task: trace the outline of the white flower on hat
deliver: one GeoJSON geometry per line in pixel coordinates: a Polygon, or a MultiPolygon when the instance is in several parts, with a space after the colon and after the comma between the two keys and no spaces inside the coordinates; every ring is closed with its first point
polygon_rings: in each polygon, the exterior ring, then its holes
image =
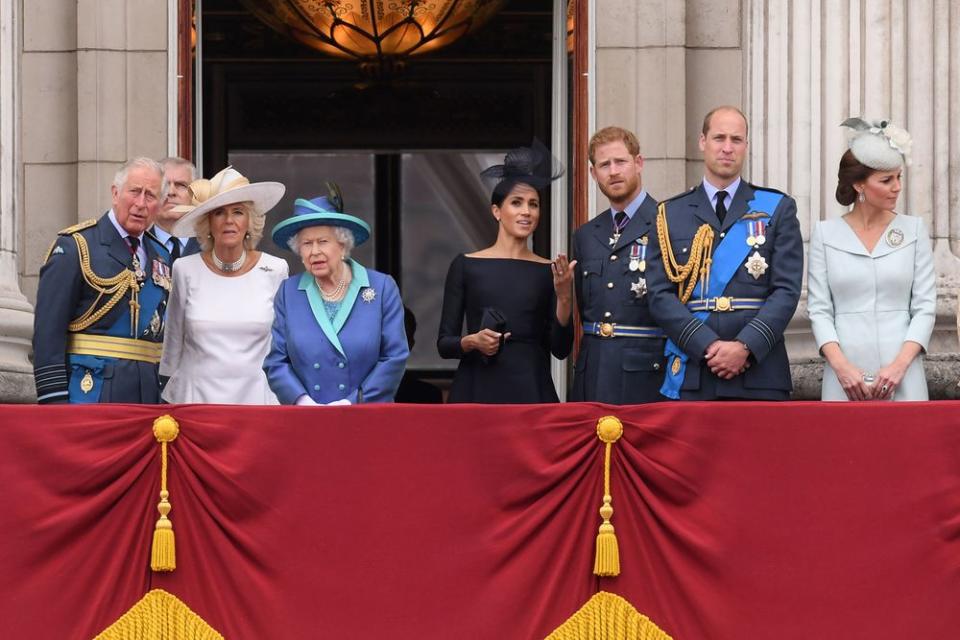
{"type": "Polygon", "coordinates": [[[910,156],[912,148],[912,138],[906,130],[893,124],[887,124],[882,130],[883,135],[888,139],[891,146],[902,154],[907,165],[910,165],[910,156]]]}
{"type": "Polygon", "coordinates": [[[867,166],[879,170],[893,170],[904,164],[909,165],[912,145],[912,138],[906,130],[885,121],[871,123],[859,118],[849,118],[840,124],[854,130],[854,134],[849,143],[850,150],[859,161],[867,166]]]}

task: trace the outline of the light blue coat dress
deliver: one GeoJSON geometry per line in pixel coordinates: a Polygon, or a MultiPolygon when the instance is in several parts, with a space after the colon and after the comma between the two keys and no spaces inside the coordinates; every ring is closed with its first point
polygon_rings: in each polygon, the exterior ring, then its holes
{"type": "Polygon", "coordinates": [[[329,319],[315,280],[309,272],[290,277],[283,282],[274,299],[275,317],[272,330],[272,346],[263,364],[271,389],[282,404],[294,404],[300,396],[307,394],[316,402],[321,404],[346,399],[353,403],[392,402],[402,377],[409,353],[403,322],[403,307],[396,283],[390,276],[364,267],[355,261],[349,260],[353,278],[333,322],[329,319]]]}
{"type": "MultiPolygon", "coordinates": [[[[864,372],[875,374],[878,369],[892,362],[906,341],[917,342],[926,352],[933,331],[936,311],[936,282],[930,238],[921,218],[900,214],[891,221],[872,252],[868,252],[848,223],[839,217],[816,223],[811,234],[808,267],[808,311],[818,348],[829,342],[837,342],[847,359],[864,372]]],[[[893,399],[898,401],[925,400],[929,398],[921,354],[910,364],[893,399]]],[[[829,364],[825,364],[822,392],[822,400],[846,400],[847,396],[829,364]]]]}

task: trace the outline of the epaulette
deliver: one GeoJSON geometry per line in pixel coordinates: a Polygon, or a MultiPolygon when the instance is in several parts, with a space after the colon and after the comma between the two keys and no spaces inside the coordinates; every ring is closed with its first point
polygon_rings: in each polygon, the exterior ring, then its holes
{"type": "Polygon", "coordinates": [[[786,193],[774,188],[756,185],[750,183],[746,183],[755,190],[759,190],[777,193],[781,195],[789,197],[789,194],[786,193]]]}
{"type": "Polygon", "coordinates": [[[665,204],[672,201],[677,199],[688,195],[697,189],[697,184],[686,191],[684,191],[664,200],[660,201],[660,204],[665,204]]]}
{"type": "Polygon", "coordinates": [[[91,218],[63,229],[58,232],[58,235],[65,236],[70,235],[94,226],[99,222],[96,218],[91,218]]]}

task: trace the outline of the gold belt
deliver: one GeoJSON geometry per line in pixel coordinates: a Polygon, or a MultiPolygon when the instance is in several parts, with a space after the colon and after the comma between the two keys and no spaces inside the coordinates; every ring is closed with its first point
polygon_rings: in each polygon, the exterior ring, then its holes
{"type": "Polygon", "coordinates": [[[162,351],[162,343],[158,343],[135,339],[102,335],[73,333],[68,336],[67,347],[67,354],[86,355],[142,361],[156,364],[160,362],[162,351]]]}

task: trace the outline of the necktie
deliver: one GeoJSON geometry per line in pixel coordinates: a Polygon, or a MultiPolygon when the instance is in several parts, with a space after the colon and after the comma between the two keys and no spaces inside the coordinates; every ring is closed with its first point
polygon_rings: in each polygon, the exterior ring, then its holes
{"type": "Polygon", "coordinates": [[[139,238],[132,236],[127,236],[126,240],[130,248],[131,254],[131,260],[134,264],[139,265],[139,259],[137,255],[137,251],[139,246],[139,238]]]}
{"type": "Polygon", "coordinates": [[[618,211],[614,217],[615,228],[615,232],[620,232],[626,226],[628,219],[627,214],[623,211],[618,211]]]}
{"type": "Polygon", "coordinates": [[[171,263],[176,260],[181,256],[181,244],[179,239],[175,236],[170,236],[170,240],[172,243],[171,252],[170,250],[171,259],[171,263]]]}
{"type": "Polygon", "coordinates": [[[725,204],[725,199],[728,195],[726,191],[717,191],[717,199],[715,212],[722,225],[727,211],[725,204]]]}

